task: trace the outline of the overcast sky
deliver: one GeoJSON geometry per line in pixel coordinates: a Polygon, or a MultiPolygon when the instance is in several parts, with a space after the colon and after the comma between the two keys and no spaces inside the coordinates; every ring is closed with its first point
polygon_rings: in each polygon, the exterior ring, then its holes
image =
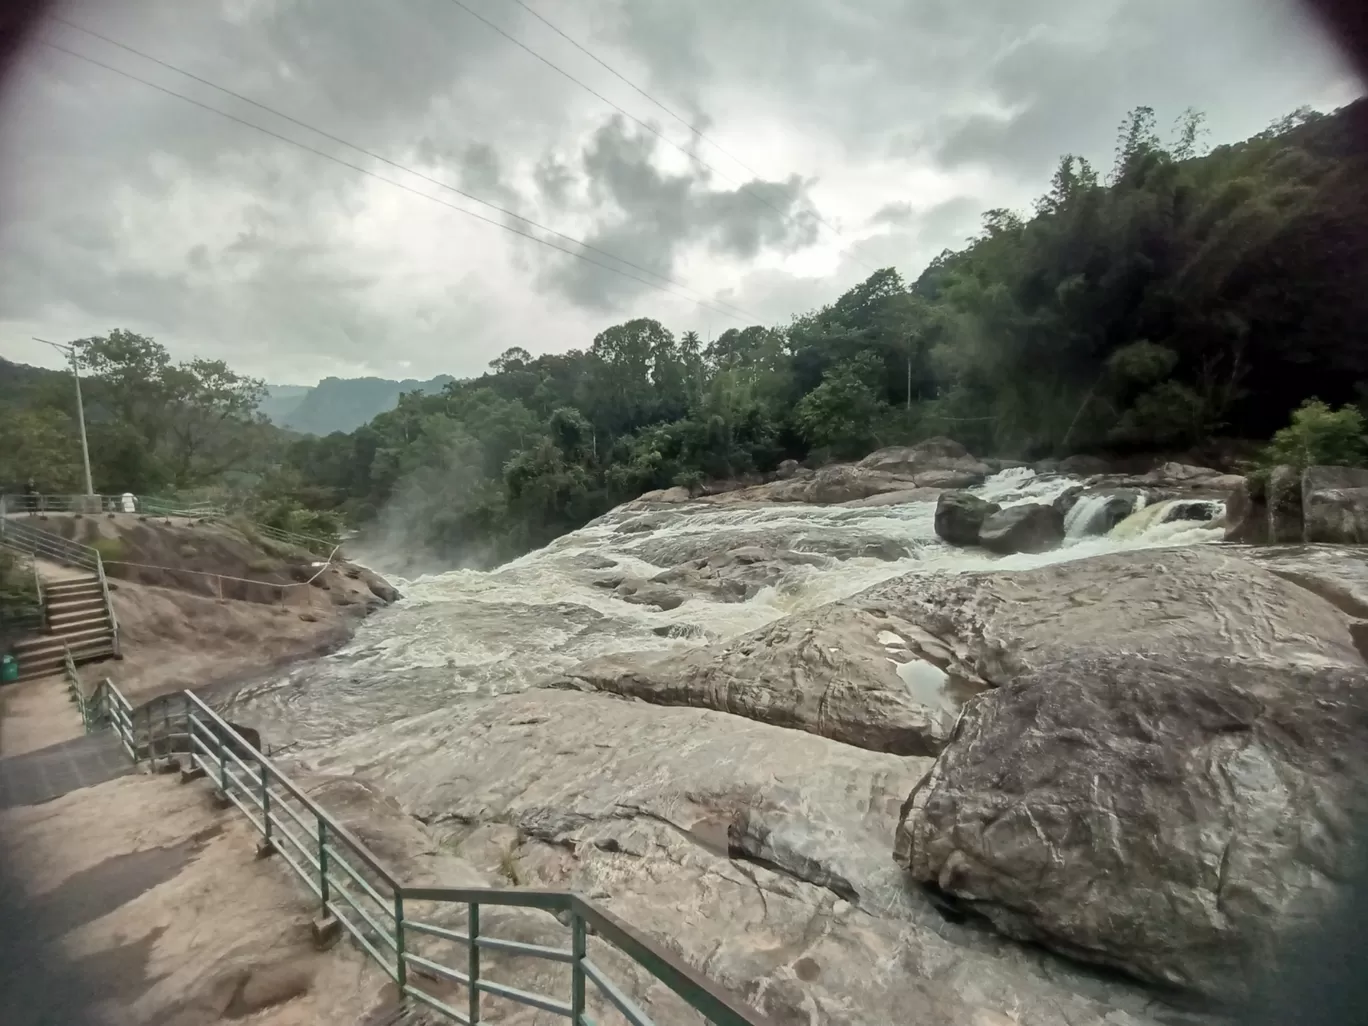
{"type": "Polygon", "coordinates": [[[121,327],[154,335],[178,357],[212,356],[276,383],[311,383],[323,376],[469,376],[512,344],[537,352],[586,347],[601,328],[633,316],[655,316],[673,330],[711,334],[755,320],[773,324],[829,302],[875,267],[894,265],[910,279],[942,248],[961,245],[987,207],[1029,208],[1061,152],[1079,152],[1106,168],[1125,111],[1148,103],[1166,127],[1189,105],[1207,112],[1211,143],[1241,139],[1303,104],[1329,110],[1358,96],[1359,87],[1319,33],[1282,0],[526,0],[528,6],[686,121],[677,121],[512,0],[107,0],[68,5],[63,17],[392,161],[389,165],[56,21],[41,37],[373,172],[372,177],[55,49],[37,44],[0,103],[0,352],[11,359],[53,365],[55,354],[28,338],[72,339],[121,327]],[[588,251],[443,188],[442,182],[595,247],[588,251]],[[506,223],[634,275],[626,278],[502,230],[506,223]],[[463,4],[593,90],[588,92],[462,8],[463,4]]]}

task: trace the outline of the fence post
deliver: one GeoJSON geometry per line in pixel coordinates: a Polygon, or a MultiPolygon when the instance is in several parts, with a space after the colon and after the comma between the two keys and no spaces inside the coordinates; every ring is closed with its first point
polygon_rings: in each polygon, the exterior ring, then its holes
{"type": "Polygon", "coordinates": [[[264,842],[260,849],[261,855],[270,854],[273,848],[270,795],[266,768],[262,759],[258,757],[256,764],[259,780],[259,791],[263,821],[264,842]]]}
{"type": "Polygon", "coordinates": [[[396,980],[399,992],[399,1000],[401,1004],[407,1004],[407,965],[404,938],[404,908],[402,891],[396,886],[394,892],[394,904],[396,967],[396,980]]]}
{"type": "Polygon", "coordinates": [[[585,922],[578,912],[572,909],[571,918],[572,944],[572,955],[571,1026],[582,1026],[585,1007],[585,976],[583,964],[586,956],[586,931],[585,922]]]}
{"type": "Polygon", "coordinates": [[[327,835],[326,828],[326,822],[320,817],[316,816],[317,828],[319,875],[320,875],[320,894],[322,905],[322,916],[325,920],[330,914],[329,910],[330,892],[328,877],[328,866],[326,842],[327,835]]]}
{"type": "Polygon", "coordinates": [[[218,744],[219,764],[219,784],[225,806],[229,800],[227,765],[227,742],[225,738],[219,735],[218,730],[212,731],[218,744]]]}
{"type": "MultiPolygon", "coordinates": [[[[148,762],[154,773],[158,767],[158,763],[153,736],[153,730],[152,703],[148,702],[144,707],[143,717],[144,721],[144,736],[148,762]]],[[[139,749],[135,740],[134,745],[135,755],[135,760],[139,749]]]]}
{"type": "Polygon", "coordinates": [[[480,958],[478,941],[479,933],[479,905],[473,902],[469,904],[468,923],[468,964],[467,971],[469,980],[468,1019],[470,1026],[477,1026],[479,1019],[479,986],[480,958]]]}

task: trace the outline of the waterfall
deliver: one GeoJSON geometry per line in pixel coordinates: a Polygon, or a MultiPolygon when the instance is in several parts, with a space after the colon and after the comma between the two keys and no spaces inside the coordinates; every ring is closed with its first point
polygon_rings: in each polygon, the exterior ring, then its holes
{"type": "MultiPolygon", "coordinates": [[[[338,652],[240,689],[232,710],[273,742],[298,741],[306,747],[387,721],[442,708],[463,697],[523,690],[586,659],[629,652],[685,653],[701,645],[725,641],[786,616],[844,599],[889,578],[910,573],[1012,572],[1121,550],[1218,541],[1223,529],[1202,521],[1169,518],[1202,513],[1191,500],[1161,502],[1139,509],[1105,536],[1084,534],[1112,496],[1084,496],[1068,515],[1065,544],[1048,552],[997,556],[982,549],[947,546],[934,532],[934,500],[873,507],[693,502],[665,508],[620,507],[538,549],[489,571],[455,570],[396,580],[405,600],[365,620],[352,640],[338,652]],[[738,551],[749,548],[756,587],[744,601],[716,601],[703,592],[692,592],[673,610],[634,604],[616,594],[616,584],[627,578],[646,580],[666,569],[738,551]]],[[[1010,468],[970,491],[1000,505],[1051,501],[1080,481],[1066,475],[1038,476],[1030,468],[1010,468]]]]}
{"type": "MultiPolygon", "coordinates": [[[[1080,497],[1065,517],[1065,527],[1066,539],[1075,540],[1085,537],[1112,533],[1109,531],[1097,530],[1095,526],[1097,522],[1106,512],[1108,506],[1120,496],[1108,494],[1099,494],[1080,497]]],[[[1137,493],[1131,511],[1132,516],[1145,506],[1146,499],[1143,493],[1137,493]]]]}

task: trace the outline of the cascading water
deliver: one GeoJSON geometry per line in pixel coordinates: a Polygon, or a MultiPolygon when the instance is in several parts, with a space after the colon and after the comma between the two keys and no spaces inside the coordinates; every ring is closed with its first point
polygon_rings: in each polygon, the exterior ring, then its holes
{"type": "MultiPolygon", "coordinates": [[[[1105,530],[1099,530],[1099,522],[1103,522],[1112,515],[1112,505],[1118,502],[1118,496],[1104,494],[1081,496],[1069,511],[1065,518],[1065,528],[1066,540],[1077,540],[1089,536],[1110,533],[1105,530]]],[[[1137,493],[1128,514],[1132,515],[1145,507],[1146,499],[1144,493],[1137,493]]]]}
{"type": "MultiPolygon", "coordinates": [[[[1167,521],[1176,504],[1158,503],[1135,512],[1104,537],[1087,537],[1082,532],[1100,507],[1089,496],[1076,503],[1064,545],[1048,553],[1002,557],[946,545],[934,534],[934,501],[869,508],[786,504],[741,507],[700,503],[616,509],[568,535],[491,571],[458,570],[396,581],[406,598],[366,620],[348,645],[334,654],[242,688],[228,700],[235,718],[259,728],[272,744],[319,742],[450,704],[467,696],[517,691],[588,658],[615,653],[680,651],[750,631],[778,618],[846,597],[888,578],[905,574],[1024,569],[1116,550],[1218,541],[1222,530],[1194,520],[1167,521]],[[737,550],[744,545],[811,555],[778,565],[774,580],[745,601],[725,602],[694,596],[669,611],[628,603],[603,586],[604,578],[649,578],[674,565],[737,550]]],[[[1005,506],[1026,502],[1049,502],[1079,481],[1063,476],[1040,477],[1025,468],[1003,471],[972,491],[1005,506]]]]}

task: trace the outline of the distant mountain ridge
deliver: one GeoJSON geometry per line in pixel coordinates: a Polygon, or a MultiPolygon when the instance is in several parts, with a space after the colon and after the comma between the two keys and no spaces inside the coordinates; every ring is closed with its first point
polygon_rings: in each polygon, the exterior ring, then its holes
{"type": "Polygon", "coordinates": [[[400,381],[371,377],[348,379],[327,376],[315,386],[281,385],[268,386],[268,395],[258,408],[277,426],[306,434],[325,435],[338,431],[350,432],[396,406],[400,393],[416,391],[435,394],[454,378],[449,375],[439,375],[429,380],[407,379],[400,381]]]}

